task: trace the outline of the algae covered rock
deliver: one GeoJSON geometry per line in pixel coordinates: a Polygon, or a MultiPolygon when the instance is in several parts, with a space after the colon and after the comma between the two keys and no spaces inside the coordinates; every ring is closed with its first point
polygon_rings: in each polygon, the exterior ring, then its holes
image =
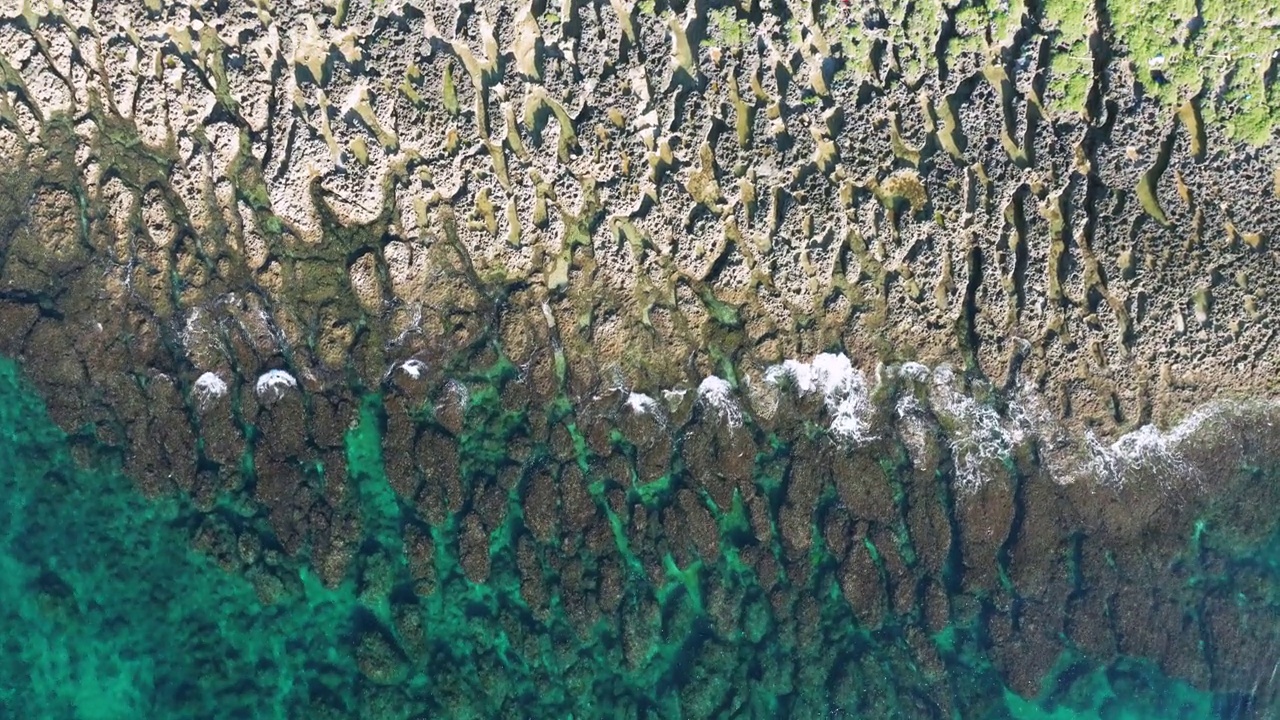
{"type": "MultiPolygon", "coordinates": [[[[17,361],[57,426],[26,445],[0,432],[21,473],[7,480],[23,523],[8,539],[13,621],[38,633],[27,647],[113,633],[153,655],[129,612],[86,600],[94,589],[142,609],[189,599],[176,637],[193,646],[170,686],[137,659],[94,677],[117,691],[103,713],[129,714],[150,693],[177,715],[211,717],[202,702],[248,677],[228,715],[260,698],[281,717],[636,717],[1015,716],[1019,713],[1147,711],[1186,717],[1270,708],[1275,690],[1262,668],[1277,641],[1274,574],[1277,355],[1273,348],[1277,172],[1274,7],[1060,2],[1003,8],[978,4],[613,1],[606,3],[229,3],[25,3],[0,10],[0,350],[17,361]],[[156,562],[180,566],[178,590],[146,599],[87,564],[77,576],[52,559],[99,542],[142,582],[159,583],[156,562]],[[84,473],[117,464],[146,501],[118,480],[96,498],[84,473]],[[84,534],[55,539],[84,502],[84,534]],[[1169,693],[1131,693],[1139,683],[1168,682],[1169,693]],[[227,596],[199,589],[225,575],[227,596]]],[[[77,702],[63,681],[102,660],[86,651],[61,664],[17,650],[18,671],[43,677],[59,717],[77,702]]],[[[0,698],[14,715],[37,716],[35,691],[0,698]]]]}

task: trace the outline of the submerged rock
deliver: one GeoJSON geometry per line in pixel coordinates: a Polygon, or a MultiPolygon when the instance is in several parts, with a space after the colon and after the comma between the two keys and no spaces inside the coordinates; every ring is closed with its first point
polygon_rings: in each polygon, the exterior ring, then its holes
{"type": "MultiPolygon", "coordinates": [[[[0,11],[0,353],[16,358],[84,463],[119,463],[154,507],[116,487],[97,500],[60,466],[13,482],[15,527],[2,560],[33,591],[14,585],[10,623],[44,633],[17,649],[12,715],[34,717],[36,677],[66,718],[77,712],[64,678],[79,678],[107,715],[140,716],[149,687],[165,709],[227,690],[198,676],[246,678],[227,715],[439,717],[993,717],[1021,711],[1119,713],[1122,698],[1160,716],[1274,709],[1278,440],[1270,241],[1280,230],[1268,71],[1235,66],[1274,54],[1257,23],[1168,15],[1167,8],[926,6],[916,3],[779,7],[611,1],[609,11],[576,5],[477,3],[244,5],[30,3],[0,11]],[[180,514],[146,532],[179,533],[267,606],[236,611],[256,640],[279,617],[290,634],[240,666],[185,632],[191,675],[161,688],[152,665],[69,665],[31,651],[122,625],[88,598],[106,562],[131,562],[119,537],[76,580],[40,553],[75,551],[50,524],[117,500],[131,533],[155,506],[180,514]],[[1140,696],[1156,665],[1189,686],[1140,696]]],[[[208,638],[227,627],[210,603],[192,602],[208,638]]],[[[162,586],[120,601],[174,603],[162,586]]]]}

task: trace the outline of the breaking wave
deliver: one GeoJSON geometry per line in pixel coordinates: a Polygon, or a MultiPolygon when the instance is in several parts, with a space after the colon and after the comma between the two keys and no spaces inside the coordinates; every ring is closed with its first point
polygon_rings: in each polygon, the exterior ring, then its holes
{"type": "MultiPolygon", "coordinates": [[[[1189,451],[1208,443],[1243,452],[1239,435],[1252,427],[1261,427],[1280,410],[1280,402],[1256,400],[1220,400],[1204,405],[1167,430],[1149,423],[1110,440],[1085,429],[1076,429],[1058,419],[1041,393],[1023,384],[1003,396],[984,382],[967,379],[946,363],[932,367],[916,362],[877,367],[872,382],[844,353],[821,353],[807,360],[789,359],[767,368],[759,380],[747,374],[739,386],[715,375],[706,377],[695,390],[696,401],[706,416],[737,430],[752,422],[772,420],[784,398],[821,397],[824,427],[833,441],[854,449],[891,436],[901,440],[913,462],[927,462],[927,453],[935,442],[950,452],[953,484],[961,494],[975,491],[994,478],[1007,476],[1020,452],[1036,457],[1054,481],[1065,484],[1086,480],[1109,486],[1120,485],[1139,475],[1154,475],[1161,478],[1203,480],[1209,469],[1189,451]]],[[[629,391],[619,394],[633,413],[660,413],[659,404],[648,395],[629,391]]],[[[668,388],[658,393],[671,404],[689,391],[685,388],[668,388]]]]}

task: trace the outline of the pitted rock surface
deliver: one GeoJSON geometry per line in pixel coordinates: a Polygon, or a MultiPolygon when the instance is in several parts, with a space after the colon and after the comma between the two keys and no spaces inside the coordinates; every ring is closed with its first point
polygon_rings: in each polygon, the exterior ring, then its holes
{"type": "MultiPolygon", "coordinates": [[[[0,353],[19,358],[59,424],[85,447],[116,454],[145,492],[188,494],[204,515],[193,541],[227,568],[252,576],[264,603],[299,590],[292,559],[303,557],[330,588],[352,576],[379,616],[358,637],[360,669],[373,687],[397,686],[428,651],[413,603],[453,588],[517,583],[518,615],[587,632],[604,617],[621,627],[617,666],[642,666],[673,594],[636,592],[636,578],[686,593],[717,634],[758,643],[766,631],[811,648],[849,639],[813,598],[844,596],[860,628],[892,635],[888,665],[939,668],[958,661],[929,640],[948,625],[981,624],[998,674],[1029,696],[1067,642],[1093,653],[1156,656],[1180,677],[1229,692],[1277,641],[1235,605],[1212,548],[1179,555],[1204,517],[1260,538],[1276,520],[1256,516],[1275,491],[1251,485],[1280,455],[1264,428],[1276,411],[1264,401],[1220,414],[1208,402],[1278,393],[1276,237],[1280,234],[1280,157],[1270,114],[1277,58],[1224,80],[1218,54],[1206,59],[1202,86],[1190,87],[1187,55],[1236,38],[1215,19],[1181,26],[1180,50],[1156,56],[1140,22],[1105,3],[1020,5],[1003,14],[975,5],[754,2],[373,3],[44,3],[0,8],[0,353]],[[867,391],[866,407],[788,380],[770,384],[770,367],[840,352],[867,391]],[[750,570],[757,585],[685,583],[703,566],[750,570]],[[1195,607],[1187,576],[1216,576],[1223,589],[1195,607]],[[1216,443],[1182,443],[1199,426],[1218,431],[1216,443]],[[356,468],[378,453],[385,481],[356,468]],[[828,431],[857,408],[848,438],[828,431]]],[[[934,679],[913,690],[939,712],[963,700],[934,679]]],[[[693,683],[681,691],[687,707],[729,707],[693,683]]],[[[580,650],[561,634],[554,649],[567,657],[580,650]]],[[[510,631],[531,655],[534,633],[510,631]]]]}

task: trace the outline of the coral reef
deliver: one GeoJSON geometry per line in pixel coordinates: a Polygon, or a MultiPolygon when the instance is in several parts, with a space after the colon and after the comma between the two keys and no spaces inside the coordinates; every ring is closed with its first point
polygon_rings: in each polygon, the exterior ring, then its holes
{"type": "MultiPolygon", "coordinates": [[[[11,511],[9,624],[37,633],[23,666],[57,687],[58,716],[111,717],[144,706],[206,718],[241,712],[207,705],[241,674],[255,679],[237,695],[283,717],[659,717],[992,716],[1061,710],[1109,714],[1125,701],[1169,716],[1266,712],[1273,705],[1277,516],[1275,256],[1280,170],[1275,141],[1276,11],[1259,2],[1144,5],[1066,0],[998,8],[971,3],[595,2],[71,2],[24,0],[0,15],[0,353],[17,360],[61,430],[12,446],[11,511]],[[121,624],[93,593],[129,600],[178,564],[185,574],[148,603],[199,595],[171,621],[189,654],[174,686],[144,659],[161,652],[126,630],[127,668],[84,653],[52,661],[56,637],[100,636],[121,624]],[[130,588],[95,567],[54,568],[78,522],[139,580],[130,588]],[[201,647],[221,616],[248,635],[201,647]],[[118,466],[108,492],[86,491],[87,471],[118,466]],[[1166,677],[1178,693],[1133,690],[1166,677]],[[97,694],[99,715],[69,688],[97,694]]],[[[38,700],[11,690],[0,704],[21,716],[38,700]]]]}

